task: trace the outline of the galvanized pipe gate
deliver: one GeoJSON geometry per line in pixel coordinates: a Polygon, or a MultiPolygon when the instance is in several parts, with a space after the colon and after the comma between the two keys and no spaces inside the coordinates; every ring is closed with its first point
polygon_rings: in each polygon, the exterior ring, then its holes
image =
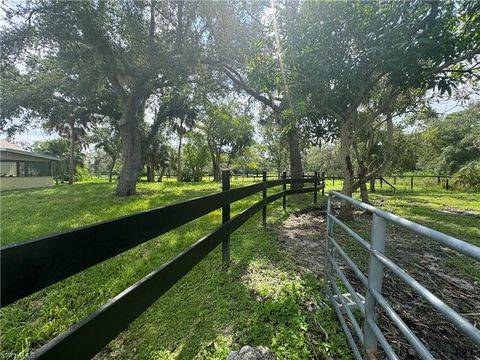
{"type": "Polygon", "coordinates": [[[435,241],[446,247],[457,251],[480,262],[480,248],[455,238],[353,199],[340,193],[332,191],[329,195],[327,209],[326,273],[326,291],[334,307],[339,320],[356,359],[376,359],[378,342],[390,360],[399,358],[387,340],[378,324],[376,307],[380,306],[422,359],[435,359],[422,342],[404,322],[382,294],[382,286],[385,268],[410,287],[474,343],[480,347],[480,330],[431,292],[385,255],[385,236],[388,223],[397,225],[435,241]],[[332,209],[332,201],[334,197],[373,214],[371,234],[371,242],[367,241],[334,216],[332,209]],[[364,274],[352,259],[339,244],[338,239],[334,238],[334,226],[338,226],[361,245],[364,250],[369,253],[368,274],[364,274]],[[366,290],[365,295],[358,293],[342,271],[337,261],[339,257],[352,270],[366,290]],[[358,309],[363,319],[363,324],[358,323],[350,307],[358,309]],[[343,295],[338,285],[339,281],[349,291],[343,295]],[[347,324],[347,319],[357,339],[356,341],[350,328],[347,324]]]}

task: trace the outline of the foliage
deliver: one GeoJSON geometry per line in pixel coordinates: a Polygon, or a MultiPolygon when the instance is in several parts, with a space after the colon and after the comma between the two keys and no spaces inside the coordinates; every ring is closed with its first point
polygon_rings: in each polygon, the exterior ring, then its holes
{"type": "Polygon", "coordinates": [[[478,161],[473,161],[464,166],[455,174],[456,179],[455,186],[459,185],[468,189],[480,190],[480,160],[476,160],[478,161]]]}
{"type": "MultiPolygon", "coordinates": [[[[109,181],[112,182],[112,174],[116,165],[117,165],[120,159],[121,145],[120,138],[118,132],[118,127],[115,122],[110,119],[106,120],[108,121],[103,121],[102,125],[95,126],[89,138],[89,140],[95,144],[95,149],[99,150],[100,148],[109,158],[108,170],[109,176],[109,181]]],[[[98,158],[99,160],[102,158],[98,158]]]]}
{"type": "Polygon", "coordinates": [[[206,29],[198,24],[203,22],[199,14],[203,4],[199,2],[175,2],[153,1],[148,3],[133,1],[110,2],[106,1],[70,2],[56,2],[48,3],[39,0],[17,5],[15,9],[8,9],[8,30],[2,40],[2,66],[2,70],[8,71],[13,79],[23,66],[28,74],[34,65],[44,62],[44,56],[34,60],[30,50],[34,48],[42,48],[47,57],[66,59],[72,66],[64,68],[81,69],[90,76],[67,73],[73,82],[81,82],[88,78],[96,80],[107,96],[101,98],[114,103],[114,107],[106,106],[107,114],[117,121],[122,142],[123,164],[117,188],[117,195],[127,196],[135,193],[136,179],[141,166],[141,144],[140,129],[147,100],[161,89],[181,84],[187,79],[202,50],[201,40],[206,29]]]}
{"type": "Polygon", "coordinates": [[[199,128],[205,137],[213,167],[213,172],[215,181],[220,181],[220,168],[223,156],[226,158],[226,164],[228,168],[232,161],[252,142],[254,129],[251,123],[251,119],[245,115],[240,115],[235,113],[235,103],[230,104],[216,105],[212,104],[201,118],[199,128]]]}
{"type": "Polygon", "coordinates": [[[339,157],[339,150],[337,144],[333,143],[327,143],[319,147],[312,147],[308,148],[306,159],[305,157],[306,164],[305,168],[307,172],[312,172],[316,171],[325,172],[326,175],[337,175],[341,173],[341,160],[339,157]]]}
{"type": "Polygon", "coordinates": [[[402,129],[398,126],[395,138],[394,151],[396,155],[393,166],[400,171],[421,170],[436,174],[453,174],[469,162],[480,159],[480,102],[469,105],[465,110],[443,116],[430,112],[426,113],[418,112],[405,119],[402,129]]]}
{"type": "Polygon", "coordinates": [[[171,168],[174,162],[173,150],[170,146],[166,137],[163,132],[158,132],[150,141],[147,147],[143,149],[143,161],[146,166],[147,170],[147,181],[151,182],[155,181],[155,174],[157,170],[160,170],[158,181],[162,181],[162,178],[165,172],[169,168],[171,168]]]}
{"type": "Polygon", "coordinates": [[[187,143],[186,143],[183,151],[184,163],[185,166],[183,176],[183,181],[200,181],[203,175],[204,170],[208,164],[210,155],[208,149],[207,144],[202,134],[198,132],[192,132],[187,135],[187,143]]]}
{"type": "Polygon", "coordinates": [[[267,148],[264,144],[255,142],[248,146],[239,154],[232,160],[231,164],[231,168],[234,173],[251,174],[259,174],[262,170],[271,168],[272,169],[276,169],[276,164],[269,161],[268,152],[267,148]]]}
{"type": "MultiPolygon", "coordinates": [[[[480,30],[478,19],[479,4],[475,2],[427,2],[421,1],[407,2],[302,2],[298,11],[288,12],[286,7],[285,16],[289,34],[285,47],[285,61],[290,72],[292,94],[306,103],[306,107],[317,114],[313,117],[304,117],[303,121],[316,120],[310,127],[317,126],[319,130],[309,132],[322,134],[327,138],[339,136],[344,178],[344,193],[350,196],[359,185],[363,194],[368,197],[364,187],[366,180],[383,172],[387,167],[393,153],[392,148],[393,129],[392,118],[398,110],[397,102],[403,103],[402,98],[413,100],[430,89],[449,94],[459,84],[470,78],[475,78],[479,64],[476,60],[480,30]],[[384,158],[380,165],[372,170],[368,166],[373,159],[361,155],[357,142],[366,128],[373,132],[378,124],[385,123],[387,132],[384,158]],[[354,181],[354,156],[357,162],[359,182],[354,181]]],[[[351,206],[343,206],[341,216],[351,218],[353,214],[351,206]]],[[[407,108],[402,104],[400,113],[407,108]]]]}
{"type": "MultiPolygon", "coordinates": [[[[68,174],[70,151],[70,143],[68,139],[58,138],[59,139],[54,139],[42,141],[38,141],[32,144],[32,150],[34,152],[43,153],[59,157],[61,159],[59,163],[58,169],[58,173],[59,177],[63,180],[68,180],[68,174]]],[[[80,170],[84,167],[85,158],[85,154],[83,154],[80,146],[77,142],[76,147],[74,161],[76,171],[84,171],[80,170]]]]}
{"type": "Polygon", "coordinates": [[[91,174],[88,168],[86,167],[77,165],[75,169],[75,181],[85,181],[91,178],[91,174]]]}
{"type": "Polygon", "coordinates": [[[274,122],[270,121],[266,121],[260,125],[260,134],[262,137],[262,141],[266,148],[266,153],[268,156],[268,161],[273,165],[277,172],[277,175],[279,175],[286,170],[288,162],[288,145],[285,131],[281,126],[274,122]]]}

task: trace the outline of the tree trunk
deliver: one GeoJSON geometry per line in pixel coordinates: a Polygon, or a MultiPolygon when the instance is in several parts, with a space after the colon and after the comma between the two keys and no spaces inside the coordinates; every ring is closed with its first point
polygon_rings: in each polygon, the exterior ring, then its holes
{"type": "Polygon", "coordinates": [[[119,196],[128,196],[136,194],[136,185],[141,165],[141,137],[137,115],[139,104],[134,104],[134,100],[131,95],[120,120],[120,133],[122,144],[122,166],[117,184],[116,194],[119,196]]]}
{"type": "Polygon", "coordinates": [[[112,158],[112,164],[109,170],[109,183],[113,182],[112,181],[112,176],[116,161],[116,158],[112,158]]]}
{"type": "Polygon", "coordinates": [[[183,135],[180,132],[179,134],[179,142],[177,152],[177,182],[181,182],[182,180],[181,158],[181,152],[183,135]]]}
{"type": "Polygon", "coordinates": [[[367,187],[366,179],[364,174],[359,174],[359,185],[361,196],[362,203],[363,202],[367,204],[370,204],[369,199],[369,197],[367,187]]]}
{"type": "MultiPolygon", "coordinates": [[[[289,147],[290,161],[290,169],[291,177],[297,179],[302,178],[303,174],[301,156],[299,137],[298,131],[295,129],[288,133],[287,135],[289,147]]],[[[304,184],[292,184],[290,188],[302,188],[304,184]]]]}
{"type": "Polygon", "coordinates": [[[373,179],[370,179],[370,192],[374,193],[376,191],[375,188],[375,178],[371,178],[373,179]]]}
{"type": "Polygon", "coordinates": [[[75,122],[71,120],[70,125],[70,139],[69,160],[69,174],[68,183],[69,185],[73,184],[74,180],[75,168],[75,122]]]}
{"type": "Polygon", "coordinates": [[[151,164],[147,165],[147,182],[154,182],[155,180],[155,164],[153,163],[149,163],[151,164]]]}
{"type": "Polygon", "coordinates": [[[213,158],[212,156],[213,174],[213,179],[215,182],[219,182],[221,179],[221,172],[220,168],[219,159],[218,159],[214,156],[213,158]]]}
{"type": "MultiPolygon", "coordinates": [[[[351,140],[349,130],[348,121],[340,121],[340,150],[342,162],[342,167],[344,179],[342,192],[346,195],[351,197],[353,193],[353,170],[350,151],[351,151],[351,140]]],[[[341,210],[339,216],[344,219],[353,219],[353,208],[351,203],[344,201],[343,200],[341,210]]]]}
{"type": "Polygon", "coordinates": [[[162,182],[165,171],[166,168],[164,167],[162,167],[158,178],[158,182],[162,182]]]}

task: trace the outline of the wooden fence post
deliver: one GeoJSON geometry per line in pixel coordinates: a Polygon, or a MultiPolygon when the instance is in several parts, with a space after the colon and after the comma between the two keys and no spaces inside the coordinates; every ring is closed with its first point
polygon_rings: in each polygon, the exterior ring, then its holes
{"type": "Polygon", "coordinates": [[[446,178],[446,190],[449,190],[449,178],[446,178]]]}
{"type": "Polygon", "coordinates": [[[319,180],[318,177],[318,173],[316,170],[314,173],[314,187],[313,200],[313,204],[317,205],[317,196],[319,180]]]}
{"type": "Polygon", "coordinates": [[[286,196],[285,192],[287,188],[286,180],[287,178],[287,173],[285,170],[282,175],[283,180],[284,178],[283,189],[284,192],[283,197],[283,210],[286,211],[286,196]]]}
{"type": "MultiPolygon", "coordinates": [[[[222,246],[223,264],[228,267],[230,260],[230,236],[229,234],[222,240],[222,246]]],[[[222,170],[222,191],[230,191],[230,170],[222,170]]],[[[230,201],[226,206],[222,207],[222,224],[223,224],[230,220],[230,201]]]]}
{"type": "Polygon", "coordinates": [[[332,176],[332,186],[336,185],[335,184],[335,176],[332,176]]]}
{"type": "Polygon", "coordinates": [[[414,184],[414,180],[413,176],[411,176],[411,180],[410,185],[411,190],[413,190],[414,184]]]}
{"type": "MultiPolygon", "coordinates": [[[[267,182],[266,184],[267,178],[267,174],[266,170],[263,170],[262,176],[263,178],[264,187],[262,192],[262,196],[264,200],[267,196],[267,182]]],[[[262,210],[262,222],[264,226],[266,225],[267,221],[267,205],[265,204],[262,210]]]]}

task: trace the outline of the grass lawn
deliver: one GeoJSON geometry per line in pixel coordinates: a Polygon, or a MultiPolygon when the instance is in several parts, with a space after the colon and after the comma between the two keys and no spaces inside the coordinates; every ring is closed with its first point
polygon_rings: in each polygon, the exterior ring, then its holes
{"type": "MultiPolygon", "coordinates": [[[[309,205],[312,195],[289,196],[287,213],[283,212],[280,200],[268,207],[268,227],[261,226],[261,215],[257,214],[231,236],[232,263],[228,270],[221,269],[221,246],[216,249],[101,352],[97,358],[180,359],[224,359],[229,351],[246,344],[269,346],[280,359],[305,359],[313,357],[343,359],[351,359],[345,339],[332,309],[323,295],[322,282],[313,275],[300,276],[292,259],[277,246],[273,234],[273,228],[294,210],[309,205]],[[313,310],[304,304],[316,304],[313,310]]],[[[174,256],[220,224],[221,212],[216,211],[178,229],[148,242],[7,307],[1,311],[1,359],[24,358],[29,352],[38,348],[76,322],[174,256]]],[[[3,245],[20,242],[185,199],[205,195],[219,190],[220,185],[206,182],[198,184],[156,183],[139,183],[137,196],[119,199],[113,195],[114,184],[92,182],[70,186],[65,185],[44,189],[4,192],[1,197],[1,237],[3,245]]],[[[232,216],[254,203],[260,194],[232,204],[232,216]]],[[[234,181],[234,187],[243,185],[234,181]]]]}
{"type": "MultiPolygon", "coordinates": [[[[347,359],[351,356],[333,310],[323,294],[322,281],[311,275],[300,276],[294,261],[276,244],[273,229],[291,213],[312,203],[312,194],[289,196],[286,214],[282,209],[280,200],[268,207],[268,227],[261,226],[261,215],[257,214],[231,236],[232,263],[228,271],[221,268],[221,246],[216,249],[101,352],[97,358],[144,359],[225,359],[228,352],[247,344],[268,346],[282,359],[328,358],[347,359]],[[320,304],[312,311],[306,304],[320,304]]],[[[41,346],[76,322],[214,229],[221,221],[221,211],[216,211],[167,234],[161,236],[5,308],[1,313],[1,359],[20,359],[41,346]]],[[[63,185],[49,188],[6,192],[1,194],[1,245],[16,243],[186,199],[204,195],[220,190],[220,184],[205,182],[197,184],[178,184],[174,180],[163,183],[139,183],[137,196],[119,199],[113,195],[115,185],[102,182],[79,183],[71,186],[63,185]]],[[[384,188],[372,195],[373,205],[480,246],[480,219],[473,217],[448,214],[440,210],[447,208],[480,211],[480,194],[435,189],[391,192],[384,188]]],[[[459,256],[450,258],[444,265],[456,268],[464,275],[480,279],[478,265],[459,256]]],[[[232,216],[261,198],[259,194],[232,204],[232,216]]],[[[327,190],[341,188],[341,181],[327,181],[327,190]]],[[[231,186],[242,186],[248,183],[234,181],[231,186]]],[[[370,229],[364,229],[366,240],[370,229]]]]}
{"type": "MultiPolygon", "coordinates": [[[[480,218],[451,212],[451,210],[465,210],[480,213],[480,194],[471,192],[448,191],[436,189],[432,190],[385,192],[376,193],[372,197],[373,204],[393,213],[475,245],[480,247],[480,218]]],[[[462,276],[470,277],[480,284],[480,264],[472,259],[453,251],[452,255],[442,261],[442,265],[453,268],[462,276]]],[[[432,247],[441,247],[441,245],[430,241],[427,246],[432,247]]]]}

